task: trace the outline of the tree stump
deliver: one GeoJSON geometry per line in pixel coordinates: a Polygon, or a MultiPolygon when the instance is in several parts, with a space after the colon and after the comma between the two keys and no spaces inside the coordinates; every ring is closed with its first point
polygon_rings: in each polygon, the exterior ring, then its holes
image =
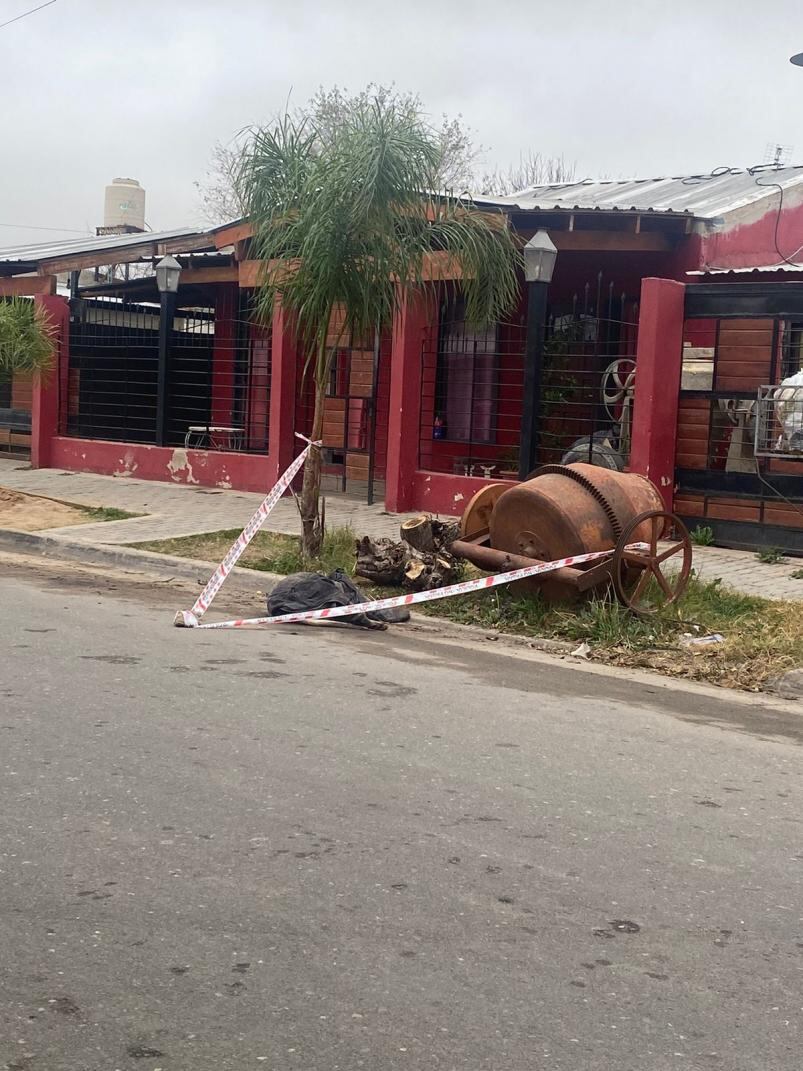
{"type": "Polygon", "coordinates": [[[423,553],[435,551],[436,547],[433,532],[433,519],[427,515],[419,515],[421,516],[404,521],[401,525],[400,530],[401,539],[415,549],[423,553]]]}

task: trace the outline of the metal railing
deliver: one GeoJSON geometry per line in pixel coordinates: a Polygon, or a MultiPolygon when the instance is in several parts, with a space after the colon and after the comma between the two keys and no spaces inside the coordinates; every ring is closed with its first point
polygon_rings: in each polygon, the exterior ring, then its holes
{"type": "Polygon", "coordinates": [[[756,457],[775,458],[785,458],[803,460],[803,385],[763,385],[759,387],[753,413],[755,427],[754,452],[756,457]]]}
{"type": "MultiPolygon", "coordinates": [[[[176,311],[169,339],[167,361],[165,446],[266,453],[268,442],[270,375],[270,337],[250,321],[245,308],[218,321],[213,308],[181,307],[176,311]]],[[[159,305],[116,300],[78,299],[72,305],[67,386],[61,400],[60,424],[66,436],[147,444],[156,443],[160,312],[159,305]]]]}
{"type": "MultiPolygon", "coordinates": [[[[599,278],[593,300],[590,286],[548,317],[537,419],[538,464],[582,461],[620,468],[628,461],[633,414],[638,306],[622,293],[615,297],[612,283],[606,289],[599,278]],[[598,300],[605,315],[597,315],[598,300]]],[[[523,320],[476,330],[462,320],[442,322],[424,335],[421,358],[421,411],[418,460],[420,469],[489,478],[518,478],[523,399],[526,326],[523,320]]]]}
{"type": "Polygon", "coordinates": [[[449,321],[427,331],[421,350],[421,416],[419,429],[419,467],[426,470],[487,477],[514,477],[517,473],[523,394],[525,327],[522,322],[496,324],[486,329],[472,330],[462,321],[449,321]]]}

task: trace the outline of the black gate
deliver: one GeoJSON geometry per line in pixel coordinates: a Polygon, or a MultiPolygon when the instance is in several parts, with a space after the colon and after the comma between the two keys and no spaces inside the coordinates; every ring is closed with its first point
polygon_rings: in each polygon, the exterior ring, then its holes
{"type": "Polygon", "coordinates": [[[159,313],[158,307],[113,300],[78,300],[73,301],[71,309],[68,388],[61,415],[63,434],[76,437],[151,444],[156,442],[156,419],[159,313]]]}
{"type": "MultiPolygon", "coordinates": [[[[467,322],[462,298],[449,295],[442,304],[439,323],[424,334],[421,357],[421,418],[419,430],[419,468],[485,478],[518,478],[524,390],[524,357],[527,329],[525,318],[479,327],[467,322]]],[[[547,320],[540,402],[537,411],[537,464],[560,463],[574,447],[573,459],[603,463],[602,454],[623,466],[629,453],[638,317],[638,304],[600,273],[593,283],[565,297],[551,295],[547,320]]]]}
{"type": "MultiPolygon", "coordinates": [[[[322,489],[363,496],[369,504],[383,495],[387,445],[387,408],[389,393],[389,336],[362,341],[346,338],[345,344],[337,346],[331,368],[324,405],[322,489]]],[[[296,408],[296,425],[309,435],[312,427],[314,407],[314,386],[312,370],[308,367],[298,396],[296,408]]],[[[338,341],[338,323],[332,322],[332,344],[338,341]]]]}
{"type": "Polygon", "coordinates": [[[629,458],[636,365],[638,303],[613,281],[605,279],[601,271],[596,278],[566,300],[557,299],[551,303],[547,323],[538,428],[539,464],[556,464],[566,460],[623,466],[629,458]]]}
{"type": "MultiPolygon", "coordinates": [[[[169,337],[167,358],[165,446],[265,453],[268,443],[270,372],[270,335],[252,323],[243,298],[233,314],[217,319],[214,308],[196,305],[177,308],[169,337]]],[[[60,420],[62,435],[154,445],[157,441],[157,411],[160,307],[152,303],[100,298],[78,298],[72,302],[67,390],[63,393],[60,420]]]]}

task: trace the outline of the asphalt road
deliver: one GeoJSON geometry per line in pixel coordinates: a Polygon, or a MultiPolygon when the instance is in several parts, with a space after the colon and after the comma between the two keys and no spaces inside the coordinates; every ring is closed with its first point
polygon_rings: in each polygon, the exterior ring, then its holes
{"type": "Polygon", "coordinates": [[[369,634],[332,626],[253,633],[203,633],[171,629],[171,611],[187,601],[166,587],[43,567],[25,571],[4,561],[0,568],[0,1067],[11,1071],[355,1071],[579,1071],[774,1071],[799,1071],[803,1049],[803,853],[800,749],[803,719],[791,706],[595,672],[553,660],[401,630],[369,634]]]}

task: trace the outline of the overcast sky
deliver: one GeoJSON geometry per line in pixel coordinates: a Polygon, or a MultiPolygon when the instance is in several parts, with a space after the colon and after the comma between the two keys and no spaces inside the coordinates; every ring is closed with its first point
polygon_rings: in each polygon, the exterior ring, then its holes
{"type": "MultiPolygon", "coordinates": [[[[289,97],[299,105],[320,85],[358,89],[375,80],[419,93],[432,115],[460,114],[486,150],[486,167],[514,162],[528,149],[576,162],[578,176],[638,177],[705,172],[722,165],[747,165],[764,161],[768,142],[791,146],[793,162],[803,163],[803,69],[790,66],[789,55],[803,50],[803,0],[485,0],[282,0],[58,0],[44,9],[0,30],[0,132],[0,246],[61,236],[24,228],[33,226],[85,230],[102,222],[103,188],[114,176],[136,176],[147,190],[147,221],[154,230],[201,222],[195,181],[203,177],[212,145],[246,125],[271,119],[289,97]]],[[[25,11],[43,0],[0,0],[0,23],[25,11]]]]}

